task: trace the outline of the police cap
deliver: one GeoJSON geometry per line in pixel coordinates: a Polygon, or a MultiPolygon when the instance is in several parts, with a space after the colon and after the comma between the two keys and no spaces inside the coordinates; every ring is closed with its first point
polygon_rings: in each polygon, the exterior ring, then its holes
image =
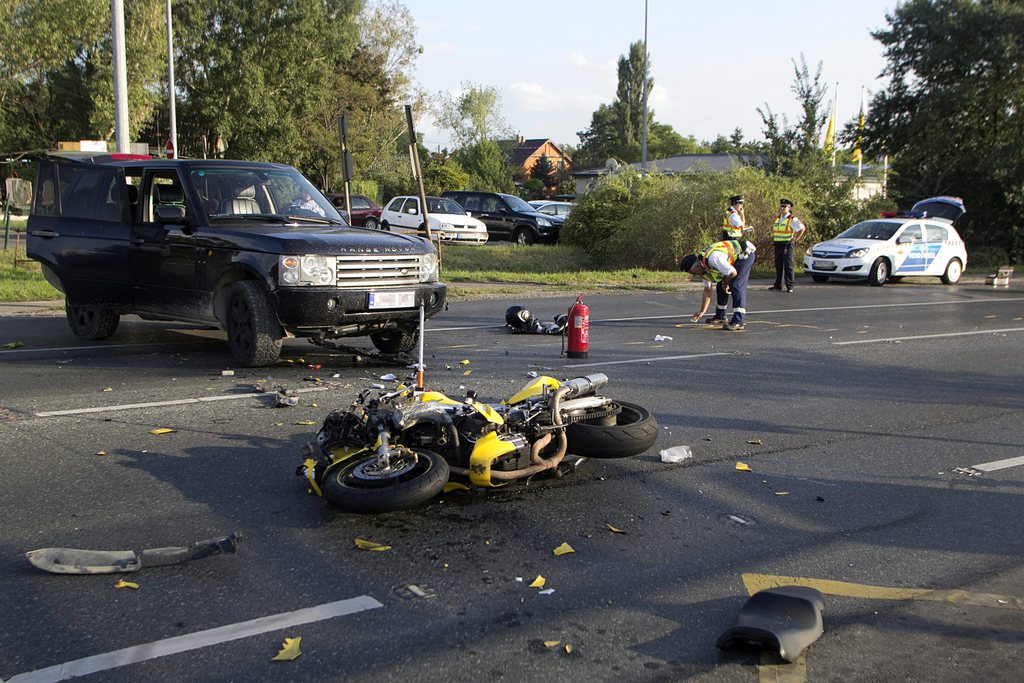
{"type": "Polygon", "coordinates": [[[744,198],[743,195],[734,195],[729,198],[730,204],[740,203],[744,202],[744,198]]]}

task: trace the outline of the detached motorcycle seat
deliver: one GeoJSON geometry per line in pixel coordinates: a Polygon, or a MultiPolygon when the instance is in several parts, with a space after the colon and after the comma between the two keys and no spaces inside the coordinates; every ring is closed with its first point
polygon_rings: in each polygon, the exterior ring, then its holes
{"type": "Polygon", "coordinates": [[[740,611],[735,625],[720,636],[716,644],[720,649],[736,644],[752,644],[773,649],[787,662],[795,661],[804,650],[822,635],[824,597],[821,592],[813,588],[798,586],[784,586],[761,591],[751,596],[740,611]]]}

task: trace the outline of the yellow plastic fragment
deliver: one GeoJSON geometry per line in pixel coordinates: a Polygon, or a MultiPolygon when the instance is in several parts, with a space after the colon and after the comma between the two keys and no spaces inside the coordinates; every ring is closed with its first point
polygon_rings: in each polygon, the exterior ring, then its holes
{"type": "Polygon", "coordinates": [[[443,493],[448,493],[454,491],[469,491],[469,487],[464,484],[457,482],[449,482],[444,485],[443,489],[443,493]]]}
{"type": "Polygon", "coordinates": [[[464,365],[469,365],[470,363],[471,362],[467,359],[464,359],[458,362],[461,364],[464,365]]]}
{"type": "Polygon", "coordinates": [[[295,425],[311,425],[315,424],[315,422],[311,420],[302,420],[292,423],[295,425]]]}
{"type": "Polygon", "coordinates": [[[463,372],[463,376],[469,376],[471,373],[472,375],[472,370],[466,370],[463,372]]]}
{"type": "Polygon", "coordinates": [[[150,430],[150,434],[156,435],[160,435],[172,433],[176,430],[168,428],[155,428],[157,429],[150,430]]]}
{"type": "Polygon", "coordinates": [[[104,456],[108,454],[105,451],[101,450],[96,453],[97,456],[104,456]]]}
{"type": "Polygon", "coordinates": [[[356,538],[354,541],[356,547],[362,550],[375,551],[383,551],[390,550],[391,546],[384,545],[371,541],[356,538]]]}
{"type": "Polygon", "coordinates": [[[736,462],[735,468],[737,471],[748,472],[752,471],[749,466],[745,463],[741,462],[736,462]]]}
{"type": "Polygon", "coordinates": [[[102,392],[111,392],[113,391],[112,387],[107,387],[103,389],[102,392]]]}
{"type": "Polygon", "coordinates": [[[3,344],[3,347],[9,349],[14,349],[26,346],[24,342],[15,341],[3,344]]]}
{"type": "Polygon", "coordinates": [[[315,402],[311,404],[311,407],[316,408],[318,408],[319,407],[317,403],[316,404],[315,402]]]}
{"type": "Polygon", "coordinates": [[[575,551],[568,543],[564,542],[552,551],[555,556],[560,556],[568,554],[575,553],[575,551]]]}
{"type": "Polygon", "coordinates": [[[273,657],[271,661],[293,661],[302,654],[300,649],[301,637],[296,638],[285,638],[280,651],[273,657]]]}
{"type": "Polygon", "coordinates": [[[121,579],[113,586],[117,589],[122,589],[127,588],[135,590],[139,589],[139,585],[137,583],[131,582],[121,579]]]}
{"type": "Polygon", "coordinates": [[[606,524],[607,528],[611,531],[615,533],[624,534],[628,533],[627,532],[621,529],[615,527],[610,524],[606,524]]]}
{"type": "Polygon", "coordinates": [[[572,645],[567,643],[564,648],[564,649],[567,654],[571,654],[573,650],[573,649],[572,645]]]}
{"type": "Polygon", "coordinates": [[[748,444],[755,445],[763,445],[762,440],[760,439],[752,439],[747,441],[748,444]]]}
{"type": "Polygon", "coordinates": [[[789,491],[778,491],[774,493],[777,496],[785,496],[789,495],[789,491]]]}
{"type": "Polygon", "coordinates": [[[539,574],[534,581],[530,584],[529,588],[541,588],[545,585],[546,581],[544,577],[539,574]]]}
{"type": "Polygon", "coordinates": [[[556,647],[560,645],[562,641],[556,640],[550,640],[543,643],[545,648],[551,648],[556,647]]]}

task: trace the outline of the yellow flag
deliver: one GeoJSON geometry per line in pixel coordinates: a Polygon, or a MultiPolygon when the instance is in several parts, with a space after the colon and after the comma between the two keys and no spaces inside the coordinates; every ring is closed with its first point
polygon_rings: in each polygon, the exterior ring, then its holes
{"type": "Polygon", "coordinates": [[[834,148],[835,124],[835,113],[834,109],[828,120],[827,128],[825,134],[823,148],[825,152],[830,154],[834,148]]]}

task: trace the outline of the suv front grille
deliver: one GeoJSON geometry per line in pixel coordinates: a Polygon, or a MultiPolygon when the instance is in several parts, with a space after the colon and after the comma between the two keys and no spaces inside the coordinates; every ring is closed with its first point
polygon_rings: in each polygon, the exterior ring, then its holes
{"type": "Polygon", "coordinates": [[[364,254],[366,255],[344,255],[336,257],[337,288],[363,288],[371,286],[407,285],[419,283],[420,254],[387,255],[364,254]]]}

